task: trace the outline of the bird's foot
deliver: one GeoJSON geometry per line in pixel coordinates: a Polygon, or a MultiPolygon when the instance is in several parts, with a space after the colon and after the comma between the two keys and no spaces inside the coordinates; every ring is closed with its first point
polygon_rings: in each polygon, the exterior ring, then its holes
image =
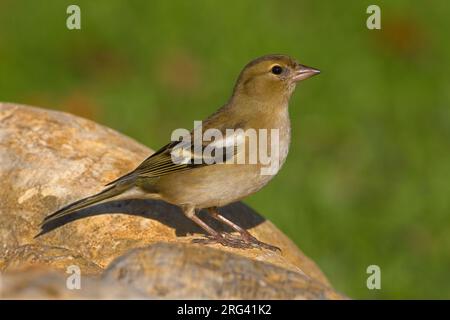
{"type": "Polygon", "coordinates": [[[224,246],[243,249],[249,249],[253,248],[266,249],[273,251],[281,251],[281,249],[277,247],[263,242],[254,237],[249,233],[243,233],[238,237],[232,235],[228,233],[220,233],[214,236],[210,235],[205,236],[205,238],[195,239],[192,241],[193,243],[208,244],[219,243],[224,246]]]}
{"type": "Polygon", "coordinates": [[[268,249],[268,250],[281,252],[281,250],[280,248],[263,242],[259,240],[253,236],[248,232],[242,232],[240,235],[245,242],[253,246],[253,247],[260,248],[268,249]]]}
{"type": "Polygon", "coordinates": [[[227,233],[219,233],[219,234],[212,236],[214,235],[206,235],[205,238],[201,238],[192,240],[193,243],[204,244],[211,244],[218,243],[224,246],[225,246],[242,249],[248,249],[253,247],[254,246],[250,243],[240,238],[227,233]]]}

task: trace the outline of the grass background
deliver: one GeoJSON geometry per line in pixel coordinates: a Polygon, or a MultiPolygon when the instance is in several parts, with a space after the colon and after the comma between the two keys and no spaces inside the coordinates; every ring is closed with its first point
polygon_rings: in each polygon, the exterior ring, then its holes
{"type": "Polygon", "coordinates": [[[450,9],[448,1],[375,1],[381,8],[382,30],[368,30],[365,25],[367,8],[373,1],[173,1],[64,1],[0,0],[0,101],[9,101],[68,111],[89,118],[118,130],[153,148],[165,144],[173,128],[191,128],[194,120],[203,119],[227,100],[239,70],[251,59],[267,53],[287,53],[305,64],[321,69],[323,74],[301,84],[290,103],[293,135],[290,156],[282,171],[266,188],[245,201],[275,223],[320,265],[337,289],[354,298],[450,298],[450,238],[449,225],[450,203],[450,46],[448,38],[450,9]],[[382,289],[371,291],[366,288],[366,267],[372,264],[380,265],[382,273],[382,289]],[[82,30],[69,31],[65,26],[69,3],[81,6],[82,30]]]}

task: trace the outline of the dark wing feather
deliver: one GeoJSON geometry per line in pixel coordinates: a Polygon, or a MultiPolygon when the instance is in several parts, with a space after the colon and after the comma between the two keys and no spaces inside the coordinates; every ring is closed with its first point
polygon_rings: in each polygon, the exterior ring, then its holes
{"type": "MultiPolygon", "coordinates": [[[[182,140],[180,141],[174,141],[164,146],[146,159],[133,171],[107,184],[107,185],[111,185],[120,181],[123,181],[140,177],[153,178],[180,171],[189,170],[208,165],[215,165],[213,163],[206,161],[203,155],[204,148],[210,143],[205,141],[200,154],[195,154],[193,144],[192,144],[182,140]],[[180,161],[174,161],[173,154],[176,156],[181,151],[180,161]],[[196,163],[194,159],[202,158],[201,163],[196,163]],[[187,156],[187,161],[182,161],[186,158],[187,156]]],[[[225,146],[222,151],[223,158],[223,162],[227,161],[230,155],[236,155],[238,149],[236,144],[231,146],[225,146]],[[228,152],[233,148],[235,152],[228,152]]],[[[191,133],[191,141],[193,141],[192,132],[191,133]]]]}
{"type": "Polygon", "coordinates": [[[107,184],[107,186],[114,184],[118,182],[130,179],[134,179],[138,177],[157,177],[165,174],[172,173],[177,171],[186,170],[197,166],[201,166],[206,164],[179,163],[181,164],[174,163],[172,159],[171,153],[175,147],[181,142],[175,141],[164,146],[144,160],[136,169],[117,179],[107,184]]]}

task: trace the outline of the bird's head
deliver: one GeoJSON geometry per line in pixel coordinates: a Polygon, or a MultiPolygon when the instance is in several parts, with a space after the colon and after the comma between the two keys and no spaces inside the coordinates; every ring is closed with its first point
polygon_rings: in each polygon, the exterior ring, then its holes
{"type": "Polygon", "coordinates": [[[256,59],[247,64],[242,71],[236,83],[233,96],[244,96],[248,98],[265,101],[288,101],[294,90],[297,83],[310,77],[319,74],[319,70],[303,65],[286,55],[267,55],[256,59]]]}

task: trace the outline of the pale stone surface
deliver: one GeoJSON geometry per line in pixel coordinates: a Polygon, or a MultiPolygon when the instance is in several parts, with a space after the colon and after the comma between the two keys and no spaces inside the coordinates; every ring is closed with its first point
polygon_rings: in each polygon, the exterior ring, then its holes
{"type": "Polygon", "coordinates": [[[334,299],[342,298],[330,288],[322,283],[300,273],[296,272],[264,262],[202,246],[195,246],[177,243],[160,243],[141,249],[135,249],[114,261],[105,272],[104,279],[109,280],[116,280],[122,284],[152,296],[157,296],[162,298],[181,299],[190,296],[195,299],[334,299]]]}
{"type": "MultiPolygon", "coordinates": [[[[64,270],[69,265],[78,264],[84,274],[100,275],[113,260],[136,248],[144,247],[157,243],[187,243],[185,250],[196,250],[199,246],[189,243],[194,238],[201,237],[202,231],[182,215],[178,208],[160,201],[134,200],[110,202],[77,212],[61,225],[54,225],[55,229],[34,240],[35,235],[39,232],[39,224],[44,217],[65,204],[99,191],[108,182],[133,169],[153,151],[111,129],[87,120],[64,113],[25,106],[0,103],[0,191],[0,271],[6,273],[25,269],[34,265],[50,270],[64,270]]],[[[214,245],[209,245],[201,250],[217,249],[224,254],[228,253],[249,259],[249,263],[260,261],[280,267],[286,272],[294,272],[316,283],[329,284],[318,267],[296,247],[294,243],[273,225],[242,203],[234,203],[223,210],[224,215],[246,228],[260,240],[281,247],[281,253],[257,249],[243,250],[214,245]]],[[[208,223],[218,226],[217,222],[207,219],[208,223]]]]}
{"type": "Polygon", "coordinates": [[[2,288],[0,292],[0,298],[5,299],[103,299],[148,299],[157,297],[151,297],[134,289],[129,286],[124,286],[114,281],[107,281],[88,276],[82,276],[79,289],[67,285],[67,276],[55,271],[47,270],[41,267],[35,267],[17,272],[11,272],[6,274],[1,278],[2,288]]]}

